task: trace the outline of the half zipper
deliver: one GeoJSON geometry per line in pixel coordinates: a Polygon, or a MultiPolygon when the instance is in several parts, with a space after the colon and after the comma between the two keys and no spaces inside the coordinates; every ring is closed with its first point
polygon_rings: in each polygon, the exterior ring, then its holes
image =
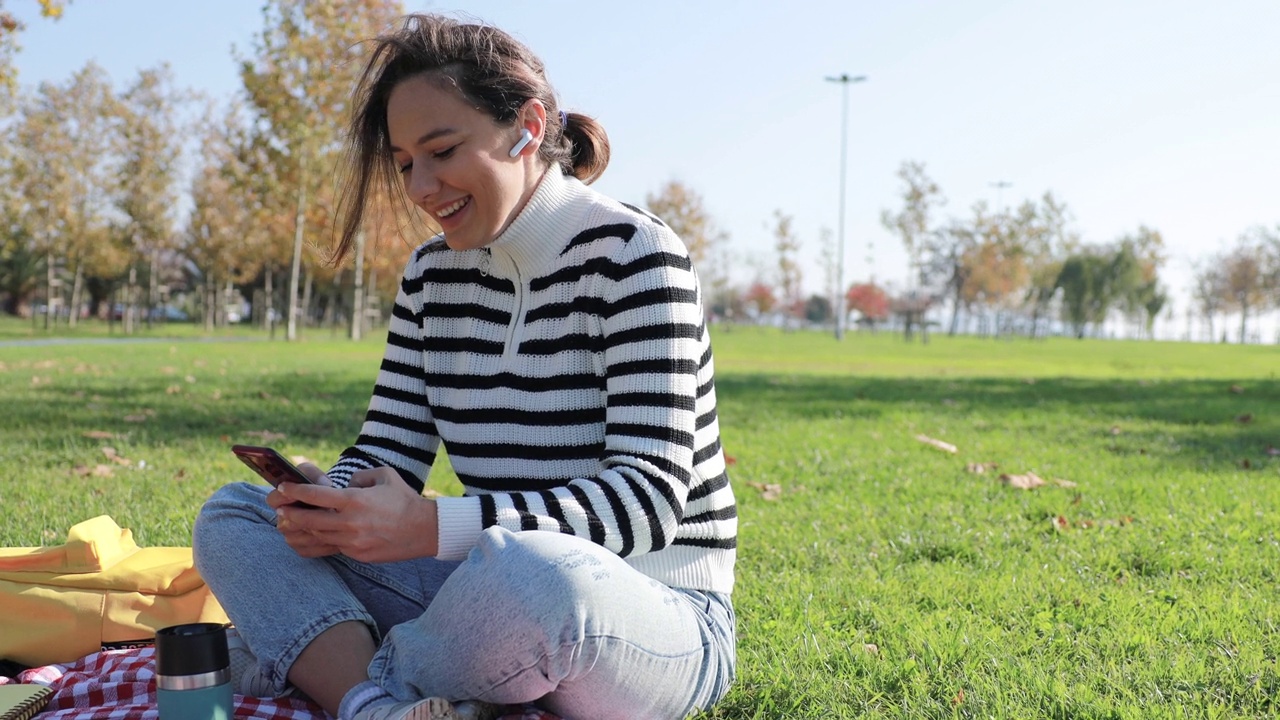
{"type": "Polygon", "coordinates": [[[509,364],[515,356],[522,338],[523,318],[523,303],[525,292],[522,275],[519,267],[512,258],[514,301],[511,318],[504,347],[504,366],[509,364]]]}

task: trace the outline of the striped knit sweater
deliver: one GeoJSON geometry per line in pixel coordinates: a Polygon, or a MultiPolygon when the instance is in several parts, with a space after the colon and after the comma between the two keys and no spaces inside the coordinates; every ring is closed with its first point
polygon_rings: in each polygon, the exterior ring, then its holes
{"type": "Polygon", "coordinates": [[[453,251],[438,237],[416,250],[406,269],[390,323],[386,351],[360,436],[328,474],[341,487],[357,469],[390,465],[413,487],[421,491],[442,440],[467,495],[438,499],[440,559],[463,559],[485,528],[497,525],[512,530],[548,530],[582,536],[620,555],[638,570],[670,586],[728,593],[733,587],[737,516],[719,437],[711,350],[695,273],[681,240],[657,219],[601,195],[552,168],[509,228],[485,249],[453,251]]]}

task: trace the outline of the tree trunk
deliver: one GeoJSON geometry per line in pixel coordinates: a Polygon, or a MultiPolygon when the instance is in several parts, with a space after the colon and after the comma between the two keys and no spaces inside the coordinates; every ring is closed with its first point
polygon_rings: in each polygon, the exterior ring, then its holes
{"type": "Polygon", "coordinates": [[[154,250],[150,255],[148,285],[145,320],[147,328],[150,329],[153,325],[153,316],[157,314],[156,309],[158,302],[158,282],[157,278],[158,256],[158,251],[154,250]]]}
{"type": "Polygon", "coordinates": [[[286,340],[292,341],[297,339],[298,294],[305,217],[307,177],[305,154],[301,170],[295,212],[295,226],[294,241],[290,273],[288,308],[286,322],[286,340]]]}
{"type": "Polygon", "coordinates": [[[1246,342],[1247,318],[1249,306],[1242,303],[1241,308],[1241,320],[1239,334],[1239,343],[1243,345],[1246,342]]]}
{"type": "Polygon", "coordinates": [[[83,265],[78,264],[74,275],[71,296],[71,301],[68,316],[68,325],[72,328],[76,327],[78,322],[79,310],[81,303],[81,298],[83,291],[84,280],[83,265]]]}
{"type": "Polygon", "coordinates": [[[222,297],[222,308],[223,326],[230,326],[230,312],[232,305],[234,286],[233,282],[229,278],[225,282],[221,295],[222,297]]]}
{"type": "Polygon", "coordinates": [[[44,318],[44,330],[49,330],[54,317],[55,299],[54,295],[56,284],[56,270],[55,259],[51,252],[47,255],[46,270],[46,298],[44,318]]]}
{"type": "Polygon", "coordinates": [[[204,325],[205,332],[212,332],[215,325],[216,297],[216,279],[214,273],[209,273],[205,278],[202,287],[202,298],[204,325]]]}
{"type": "Polygon", "coordinates": [[[273,322],[273,270],[269,265],[264,268],[264,282],[261,325],[262,329],[269,335],[271,334],[273,322]]]}
{"type": "Polygon", "coordinates": [[[363,231],[358,231],[355,240],[355,262],[352,301],[352,313],[350,331],[350,340],[360,340],[363,334],[364,316],[364,290],[363,277],[365,238],[363,231]]]}
{"type": "Polygon", "coordinates": [[[136,264],[131,264],[129,270],[127,283],[125,293],[123,312],[123,328],[124,334],[129,335],[133,334],[135,329],[134,306],[134,302],[137,280],[137,271],[136,264]]]}
{"type": "Polygon", "coordinates": [[[303,327],[311,326],[311,319],[314,315],[314,275],[310,268],[303,269],[303,281],[301,298],[299,304],[299,321],[303,327]]]}

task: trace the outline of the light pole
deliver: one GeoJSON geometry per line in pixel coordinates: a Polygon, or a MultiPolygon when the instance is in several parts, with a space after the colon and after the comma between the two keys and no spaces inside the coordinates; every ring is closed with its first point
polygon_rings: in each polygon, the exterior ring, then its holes
{"type": "Polygon", "coordinates": [[[844,241],[847,151],[848,91],[849,84],[865,81],[867,76],[851,76],[846,73],[838,76],[826,76],[827,81],[840,83],[842,87],[842,118],[840,168],[840,188],[837,263],[837,287],[835,337],[838,341],[843,339],[846,319],[846,294],[844,286],[844,241]]]}

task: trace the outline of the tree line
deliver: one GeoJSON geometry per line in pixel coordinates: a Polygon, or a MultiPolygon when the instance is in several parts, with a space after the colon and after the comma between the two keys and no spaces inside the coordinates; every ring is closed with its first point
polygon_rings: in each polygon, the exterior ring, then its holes
{"type": "Polygon", "coordinates": [[[263,7],[263,25],[247,52],[235,54],[243,89],[227,104],[178,87],[167,65],[142,70],[119,92],[103,68],[91,62],[63,82],[44,82],[33,89],[15,88],[6,104],[0,160],[0,303],[6,313],[42,319],[45,327],[93,317],[120,322],[125,333],[162,318],[176,304],[192,310],[209,329],[235,320],[246,300],[252,320],[273,332],[279,322],[287,339],[296,338],[299,324],[346,324],[356,338],[379,316],[379,298],[391,297],[414,237],[420,239],[433,229],[410,226],[415,217],[389,196],[375,199],[350,267],[335,267],[326,261],[337,215],[348,104],[365,56],[359,41],[374,36],[404,13],[400,3],[388,0],[271,0],[263,7]]]}
{"type": "MultiPolygon", "coordinates": [[[[983,334],[1041,337],[1052,332],[1082,337],[1104,335],[1109,321],[1121,320],[1139,337],[1153,337],[1155,321],[1169,308],[1170,291],[1161,274],[1168,258],[1163,236],[1157,229],[1141,225],[1108,242],[1085,242],[1066,204],[1051,192],[1013,207],[993,207],[986,201],[975,202],[964,216],[942,216],[946,198],[921,162],[905,161],[897,171],[899,207],[882,211],[880,223],[902,243],[908,262],[905,287],[889,288],[870,279],[835,288],[835,255],[829,229],[819,230],[819,245],[824,291],[803,296],[798,255],[801,244],[793,229],[793,218],[778,210],[766,227],[773,238],[773,263],[753,262],[754,279],[745,283],[731,283],[724,233],[716,229],[698,193],[675,181],[648,198],[649,207],[685,238],[704,278],[712,314],[721,319],[798,325],[832,323],[840,300],[860,325],[871,328],[895,319],[908,339],[936,324],[950,335],[966,330],[983,334]]],[[[1230,314],[1239,316],[1238,339],[1247,342],[1249,322],[1280,305],[1280,228],[1253,227],[1242,232],[1231,249],[1210,256],[1197,265],[1190,293],[1196,314],[1207,323],[1212,338],[1216,319],[1230,314]]]]}

